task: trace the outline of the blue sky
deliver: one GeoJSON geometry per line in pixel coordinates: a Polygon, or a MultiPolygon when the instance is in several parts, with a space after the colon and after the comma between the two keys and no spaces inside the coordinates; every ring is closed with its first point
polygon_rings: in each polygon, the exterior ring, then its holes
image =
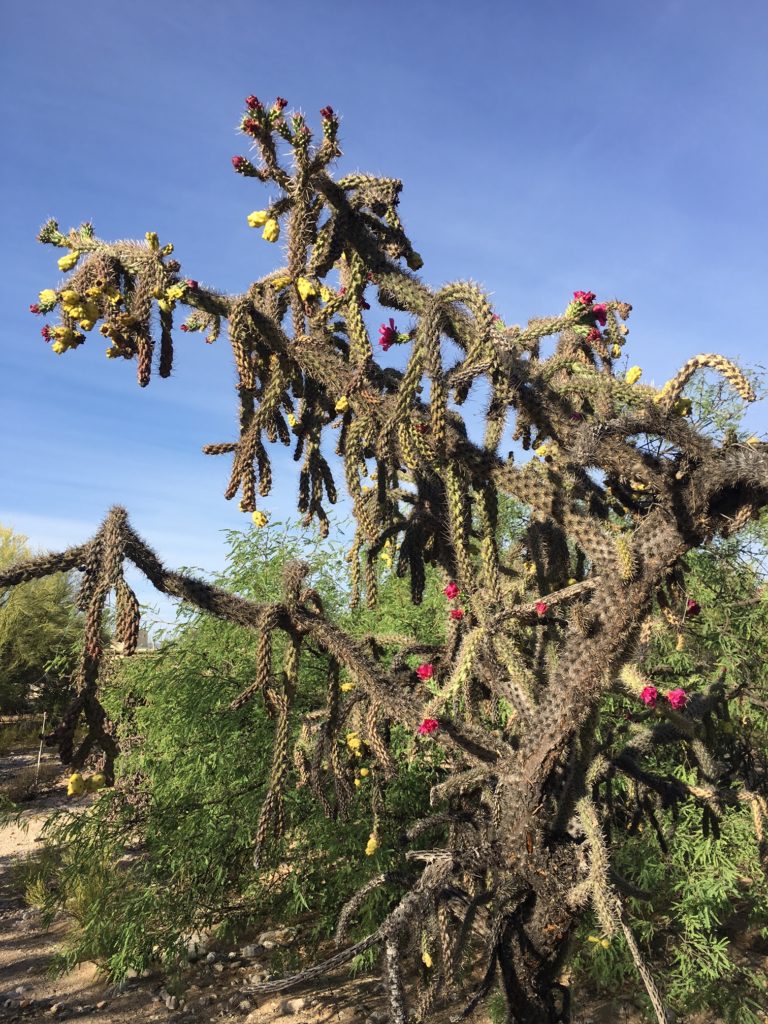
{"type": "MultiPolygon", "coordinates": [[[[174,377],[137,389],[134,365],[106,363],[102,338],[93,335],[83,349],[56,358],[39,336],[40,321],[25,312],[41,288],[58,284],[57,251],[34,242],[40,223],[54,215],[64,229],[90,218],[103,238],[142,237],[150,228],[174,243],[185,274],[233,292],[270,269],[278,254],[245,224],[247,212],[265,205],[268,190],[231,172],[230,156],[248,149],[234,129],[248,93],[270,102],[278,93],[312,117],[327,103],[342,114],[342,171],[357,169],[404,178],[402,218],[426,264],[423,274],[430,284],[469,277],[487,288],[506,322],[561,311],[575,288],[633,302],[629,355],[650,380],[662,381],[695,352],[717,351],[754,366],[762,361],[768,215],[768,8],[757,0],[734,4],[704,0],[657,0],[641,3],[498,0],[359,3],[212,2],[103,4],[41,2],[8,7],[0,49],[5,87],[0,98],[4,145],[0,177],[4,201],[0,385],[6,432],[0,460],[0,522],[24,531],[35,546],[56,549],[89,537],[111,503],[126,504],[135,525],[170,566],[223,567],[224,531],[249,521],[222,497],[230,462],[201,455],[201,444],[234,438],[236,405],[228,346],[178,334],[174,377]]],[[[294,507],[293,463],[276,462],[277,487],[266,506],[275,519],[288,517],[294,507]]],[[[751,413],[753,429],[765,429],[765,411],[751,413]]]]}

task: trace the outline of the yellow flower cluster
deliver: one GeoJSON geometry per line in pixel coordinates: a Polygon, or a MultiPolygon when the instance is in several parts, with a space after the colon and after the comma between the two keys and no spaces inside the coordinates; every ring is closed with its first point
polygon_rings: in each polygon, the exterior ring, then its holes
{"type": "Polygon", "coordinates": [[[335,404],[335,411],[339,413],[344,413],[349,407],[349,401],[347,396],[343,396],[337,400],[335,404]]]}
{"type": "Polygon", "coordinates": [[[42,312],[47,312],[55,306],[58,300],[58,297],[56,291],[52,289],[45,289],[39,292],[39,305],[42,312]]]}
{"type": "Polygon", "coordinates": [[[362,742],[356,731],[349,731],[346,736],[346,743],[350,751],[357,757],[362,757],[362,742]]]}
{"type": "Polygon", "coordinates": [[[352,682],[346,682],[341,684],[340,688],[341,692],[348,692],[355,688],[355,684],[352,682]]]}
{"type": "Polygon", "coordinates": [[[76,331],[71,328],[59,325],[52,328],[51,333],[55,339],[51,347],[56,354],[61,354],[82,344],[85,339],[84,335],[76,331]]]}
{"type": "Polygon", "coordinates": [[[60,293],[61,308],[66,315],[72,319],[78,321],[82,329],[88,331],[92,329],[100,314],[98,304],[94,302],[92,297],[84,296],[74,290],[68,289],[60,293]]]}
{"type": "Polygon", "coordinates": [[[626,383],[633,385],[639,380],[642,375],[642,369],[638,366],[633,366],[627,370],[625,377],[626,383]]]}
{"type": "Polygon", "coordinates": [[[371,832],[369,836],[365,850],[366,856],[372,856],[378,848],[379,844],[375,832],[371,832]]]}
{"type": "Polygon", "coordinates": [[[305,301],[309,298],[317,295],[319,290],[317,284],[308,278],[302,277],[297,278],[297,289],[302,300],[305,301]]]}
{"type": "Polygon", "coordinates": [[[249,226],[253,228],[263,227],[262,237],[269,242],[275,242],[279,239],[280,231],[279,224],[276,218],[270,217],[267,210],[257,210],[248,215],[247,220],[249,226]]]}
{"type": "Polygon", "coordinates": [[[95,773],[89,777],[85,777],[79,772],[75,772],[69,778],[67,784],[67,795],[71,797],[78,797],[86,793],[99,791],[106,786],[106,778],[104,774],[100,772],[95,773]]]}
{"type": "Polygon", "coordinates": [[[153,290],[153,295],[157,302],[158,308],[164,312],[170,312],[175,308],[176,302],[186,294],[187,288],[186,284],[178,282],[166,288],[159,287],[153,290]]]}
{"type": "Polygon", "coordinates": [[[74,251],[59,258],[58,265],[59,269],[63,272],[69,271],[75,267],[80,257],[80,252],[74,251]]]}
{"type": "Polygon", "coordinates": [[[257,510],[252,513],[252,519],[254,523],[258,528],[262,528],[266,526],[268,522],[268,517],[262,510],[257,510]]]}
{"type": "Polygon", "coordinates": [[[298,422],[295,415],[292,412],[287,414],[287,419],[288,425],[292,428],[296,427],[298,422]]]}
{"type": "Polygon", "coordinates": [[[601,938],[595,935],[588,936],[588,941],[599,945],[605,949],[609,948],[610,944],[610,940],[606,938],[601,938]]]}

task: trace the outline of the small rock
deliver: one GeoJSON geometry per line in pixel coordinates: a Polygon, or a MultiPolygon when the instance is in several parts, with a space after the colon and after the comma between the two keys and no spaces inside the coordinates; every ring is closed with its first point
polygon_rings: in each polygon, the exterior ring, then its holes
{"type": "Polygon", "coordinates": [[[14,990],[16,995],[23,995],[27,991],[31,990],[29,986],[20,985],[14,990]]]}
{"type": "Polygon", "coordinates": [[[179,1008],[179,1002],[178,998],[174,995],[168,995],[165,1000],[165,1005],[168,1010],[175,1010],[179,1008]]]}
{"type": "Polygon", "coordinates": [[[297,1014],[309,1007],[310,1003],[309,999],[302,997],[283,1000],[280,1006],[280,1012],[290,1014],[297,1014]]]}
{"type": "Polygon", "coordinates": [[[6,1009],[11,1010],[17,1008],[17,1001],[13,999],[9,998],[4,1001],[3,1006],[6,1009]]]}
{"type": "Polygon", "coordinates": [[[105,1009],[108,1005],[108,1000],[102,1000],[96,1004],[95,1009],[98,1011],[105,1009]]]}
{"type": "Polygon", "coordinates": [[[217,953],[213,951],[206,954],[205,960],[207,964],[211,964],[215,963],[218,959],[217,953]]]}
{"type": "Polygon", "coordinates": [[[259,945],[253,944],[248,944],[241,947],[240,956],[244,958],[254,958],[259,955],[261,948],[259,945]]]}
{"type": "Polygon", "coordinates": [[[225,969],[225,967],[223,963],[218,962],[213,964],[213,968],[214,972],[218,973],[222,973],[225,969]]]}
{"type": "Polygon", "coordinates": [[[55,1016],[59,1015],[67,1008],[61,1003],[54,1003],[50,1009],[50,1013],[55,1016]]]}
{"type": "Polygon", "coordinates": [[[237,1007],[240,1012],[246,1013],[253,1008],[253,1004],[249,999],[244,999],[239,1002],[237,1007]]]}
{"type": "Polygon", "coordinates": [[[287,945],[292,941],[296,934],[294,929],[286,928],[275,930],[267,931],[261,934],[258,938],[258,943],[268,950],[277,946],[282,946],[287,945]],[[271,946],[266,944],[271,942],[271,946]]]}
{"type": "Polygon", "coordinates": [[[248,976],[247,983],[253,985],[258,985],[267,980],[268,975],[266,970],[259,970],[248,976]]]}

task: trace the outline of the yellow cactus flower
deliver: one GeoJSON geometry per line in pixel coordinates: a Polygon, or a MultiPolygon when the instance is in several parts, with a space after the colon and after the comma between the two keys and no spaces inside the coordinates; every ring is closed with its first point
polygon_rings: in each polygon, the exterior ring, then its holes
{"type": "Polygon", "coordinates": [[[64,272],[68,271],[75,267],[80,257],[80,252],[71,252],[58,259],[58,266],[61,271],[64,272]]]}
{"type": "Polygon", "coordinates": [[[567,582],[569,586],[571,585],[575,585],[577,582],[577,579],[570,577],[567,582]]]}
{"type": "Polygon", "coordinates": [[[355,736],[347,737],[347,744],[350,749],[354,752],[359,751],[361,746],[361,741],[359,737],[355,736]]]}
{"type": "Polygon", "coordinates": [[[269,282],[272,287],[279,290],[287,286],[291,283],[292,279],[289,275],[284,274],[271,279],[269,282]]]}
{"type": "Polygon", "coordinates": [[[295,428],[297,424],[296,416],[292,413],[287,413],[287,420],[288,424],[291,428],[295,428]]]}
{"type": "Polygon", "coordinates": [[[627,370],[625,377],[626,383],[633,385],[639,380],[642,375],[642,369],[638,366],[633,366],[627,370]]]}
{"type": "Polygon", "coordinates": [[[106,778],[103,772],[97,772],[86,780],[86,786],[89,792],[96,792],[106,787],[106,778]]]}
{"type": "Polygon", "coordinates": [[[253,228],[262,227],[266,224],[269,218],[268,212],[265,210],[257,210],[249,214],[247,218],[248,225],[253,228]]]}
{"type": "Polygon", "coordinates": [[[334,294],[331,290],[324,285],[321,285],[320,290],[320,297],[323,302],[327,303],[330,301],[334,294]]]}
{"type": "Polygon", "coordinates": [[[53,342],[51,346],[52,351],[56,354],[63,354],[67,350],[67,346],[61,341],[57,340],[58,341],[53,342]]]}
{"type": "Polygon", "coordinates": [[[159,241],[158,234],[153,231],[149,231],[145,233],[145,238],[148,244],[151,249],[157,251],[159,248],[159,241]]]}
{"type": "Polygon", "coordinates": [[[360,779],[359,778],[355,778],[354,780],[354,784],[356,788],[360,788],[362,784],[360,779]]]}
{"type": "Polygon", "coordinates": [[[175,301],[182,298],[185,294],[187,289],[186,285],[181,283],[177,283],[170,286],[165,293],[166,298],[171,301],[175,301]]]}
{"type": "Polygon", "coordinates": [[[600,939],[598,936],[594,935],[589,935],[588,937],[588,941],[594,943],[598,944],[600,943],[600,939]]]}
{"type": "Polygon", "coordinates": [[[79,325],[83,330],[90,331],[94,326],[94,321],[92,320],[84,319],[79,321],[79,325]]]}
{"type": "Polygon", "coordinates": [[[751,446],[760,443],[760,438],[755,435],[753,435],[746,440],[746,444],[751,446]]]}
{"type": "Polygon", "coordinates": [[[349,407],[349,399],[345,396],[343,396],[335,402],[335,411],[339,413],[345,412],[349,407]]]}
{"type": "Polygon", "coordinates": [[[360,769],[360,775],[363,777],[367,777],[369,774],[369,769],[364,767],[360,769]]]}
{"type": "Polygon", "coordinates": [[[297,288],[301,299],[305,301],[310,297],[312,297],[318,294],[318,289],[316,284],[307,278],[299,277],[297,281],[297,288]]]}
{"type": "Polygon", "coordinates": [[[427,968],[432,968],[433,964],[433,961],[429,952],[425,950],[422,954],[421,960],[427,968]]]}
{"type": "Polygon", "coordinates": [[[51,289],[45,289],[39,292],[39,304],[43,307],[53,307],[57,301],[57,294],[55,290],[51,289]]]}
{"type": "Polygon", "coordinates": [[[641,481],[632,479],[628,482],[630,482],[630,486],[633,491],[643,491],[647,490],[647,485],[641,481]]]}
{"type": "Polygon", "coordinates": [[[266,221],[262,234],[262,238],[272,244],[278,240],[280,233],[280,229],[278,221],[273,218],[271,218],[266,221]]]}
{"type": "Polygon", "coordinates": [[[372,832],[369,837],[366,847],[365,852],[366,856],[371,856],[375,853],[379,846],[378,841],[376,835],[372,832]]]}
{"type": "Polygon", "coordinates": [[[611,354],[613,358],[618,358],[621,356],[622,352],[621,346],[618,344],[613,344],[611,348],[611,354]]]}
{"type": "Polygon", "coordinates": [[[610,940],[606,938],[603,938],[600,942],[601,947],[605,949],[609,948],[610,944],[610,940]]]}
{"type": "Polygon", "coordinates": [[[346,682],[341,684],[340,688],[341,692],[349,692],[354,688],[355,684],[351,682],[346,682]]]}
{"type": "Polygon", "coordinates": [[[252,513],[252,519],[255,525],[259,528],[261,528],[267,525],[268,519],[267,515],[261,510],[257,510],[252,513]]]}
{"type": "Polygon", "coordinates": [[[67,787],[67,796],[76,797],[83,795],[86,791],[86,783],[81,773],[75,772],[69,777],[67,787]]]}
{"type": "Polygon", "coordinates": [[[64,289],[60,294],[60,298],[62,302],[71,305],[79,304],[81,297],[77,291],[70,289],[64,289]]]}

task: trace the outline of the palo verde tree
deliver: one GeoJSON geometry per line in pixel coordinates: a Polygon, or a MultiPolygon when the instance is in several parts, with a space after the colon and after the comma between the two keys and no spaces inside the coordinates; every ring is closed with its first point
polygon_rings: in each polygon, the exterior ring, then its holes
{"type": "MultiPolygon", "coordinates": [[[[65,763],[77,766],[99,754],[109,778],[121,744],[98,699],[105,598],[116,593],[116,632],[127,654],[134,650],[140,609],[122,571],[129,560],[160,590],[254,632],[254,681],[233,704],[264,700],[274,725],[271,773],[253,844],[255,862],[283,833],[285,788],[297,779],[340,822],[347,812],[350,788],[340,751],[364,749],[371,757],[373,814],[396,769],[391,746],[402,736],[441,747],[446,771],[430,795],[434,813],[409,823],[402,864],[414,880],[370,935],[296,976],[263,984],[260,991],[279,991],[379,947],[391,1024],[425,1018],[441,1004],[472,1010],[500,982],[510,1020],[530,1024],[568,1019],[568,998],[560,979],[569,939],[589,904],[607,935],[622,932],[661,1022],[665,1003],[622,912],[625,884],[612,868],[608,836],[617,776],[630,782],[642,814],[657,802],[693,801],[709,821],[740,801],[750,805],[759,842],[767,812],[765,776],[736,758],[718,759],[706,746],[711,722],[727,712],[724,679],[712,678],[695,693],[676,686],[664,699],[637,668],[656,619],[662,615],[683,636],[696,606],[687,593],[683,556],[739,529],[768,503],[768,453],[763,444],[710,435],[690,425],[684,388],[698,370],[716,370],[746,402],[755,398],[749,382],[733,362],[713,354],[695,356],[660,390],[638,383],[639,370],[617,373],[631,306],[579,290],[561,314],[507,328],[479,287],[461,280],[432,291],[417,276],[422,263],[397,215],[401,181],[355,174],[334,179],[328,169],[340,152],[334,111],[325,107],[317,142],[301,113],[286,117],[282,98],[267,108],[251,95],[240,127],[260,159],[233,158],[237,173],[277,187],[277,199],[248,218],[268,243],[287,238],[287,263],[235,296],[198,285],[151,231],[143,242],[104,242],[87,223],[65,235],[49,221],[39,240],[66,250],[58,266],[69,274],[63,286],[43,291],[33,311],[61,317],[42,332],[57,353],[78,347],[98,322],[110,358],[136,359],[139,385],[172,373],[174,317],[181,306],[188,311],[180,330],[216,338],[225,320],[238,374],[239,436],[205,446],[204,452],[233,461],[226,495],[263,523],[256,496],[271,492],[270,444],[286,444],[300,463],[298,510],[325,531],[338,486],[323,442],[331,430],[358,528],[350,554],[353,600],[377,601],[376,559],[387,553],[418,604],[432,565],[443,575],[446,640],[425,646],[400,635],[354,638],[329,619],[302,563],[292,562],[285,574],[282,601],[262,605],[164,567],[118,507],[84,545],[16,566],[0,575],[2,587],[53,573],[79,569],[85,626],[77,696],[53,736],[65,763]],[[629,730],[624,747],[608,756],[597,740],[602,701],[619,690],[635,694],[650,712],[629,730]],[[329,658],[326,700],[301,722],[295,709],[302,654],[310,646],[329,658]],[[395,314],[379,330],[379,346],[403,345],[408,357],[403,372],[378,363],[363,312],[371,292],[395,314]],[[530,514],[524,543],[500,545],[497,514],[508,495],[530,514]],[[695,785],[654,771],[653,753],[677,745],[698,765],[695,785]],[[471,441],[461,407],[476,384],[489,393],[482,443],[471,441]],[[429,972],[411,971],[425,927],[434,940],[429,972]],[[519,459],[498,449],[511,430],[519,459]],[[286,634],[280,665],[272,655],[277,633],[286,634]],[[84,717],[86,737],[75,747],[75,729],[84,717]],[[293,158],[289,167],[277,151],[282,140],[293,158]]],[[[339,940],[370,894],[394,881],[383,873],[351,895],[339,921],[339,940]]]]}

